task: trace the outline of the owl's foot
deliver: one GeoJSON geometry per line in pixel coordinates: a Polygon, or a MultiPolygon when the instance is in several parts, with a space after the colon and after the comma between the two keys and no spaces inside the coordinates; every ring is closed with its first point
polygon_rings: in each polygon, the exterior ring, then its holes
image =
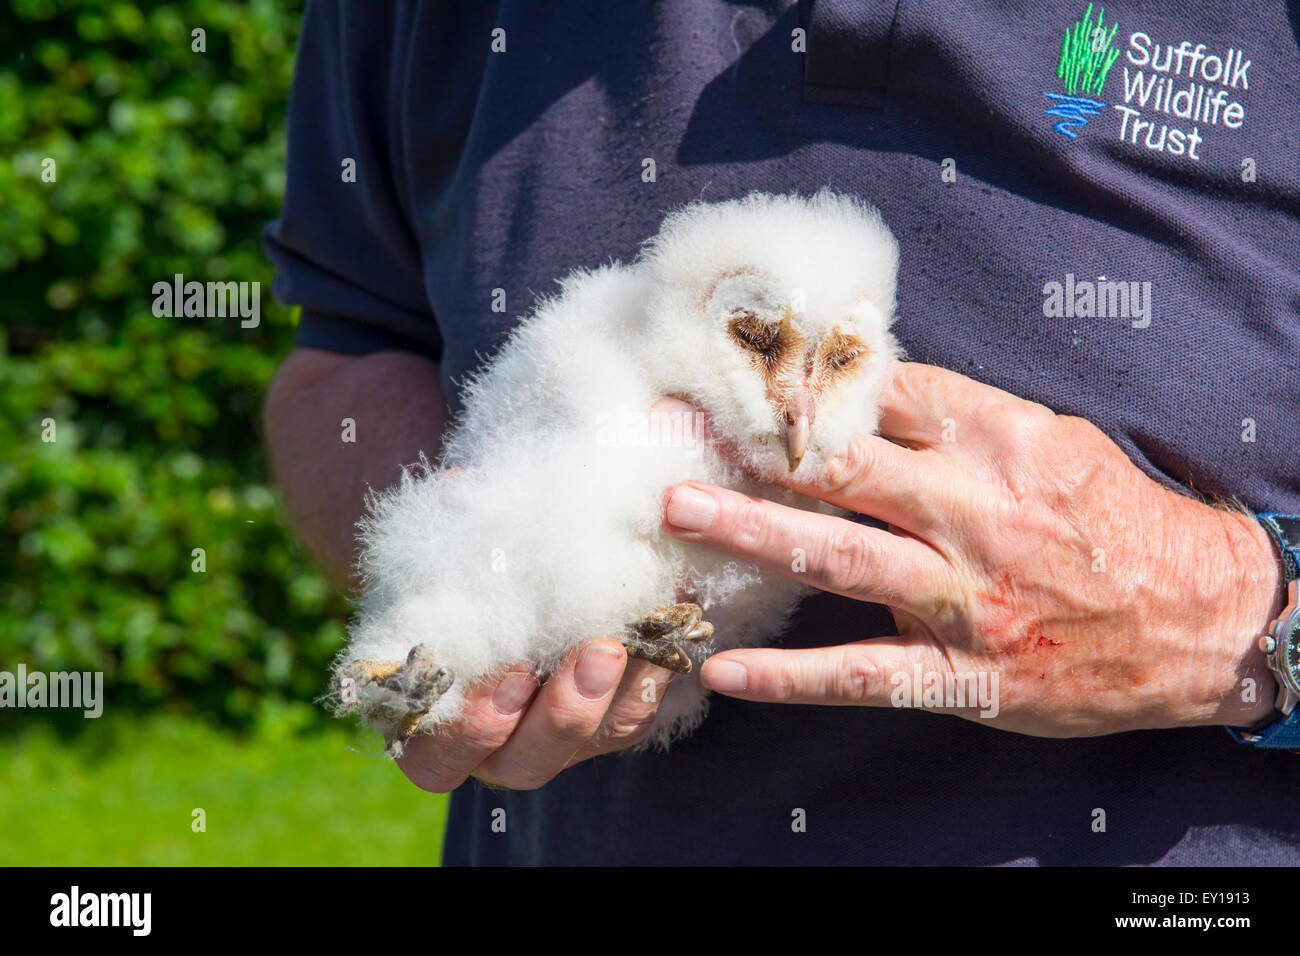
{"type": "Polygon", "coordinates": [[[638,620],[625,625],[623,642],[626,646],[629,657],[637,657],[672,671],[683,674],[690,673],[693,665],[681,643],[707,640],[714,633],[713,625],[703,620],[703,610],[695,603],[680,603],[653,612],[638,620]]]}
{"type": "Polygon", "coordinates": [[[369,724],[383,733],[388,753],[395,757],[400,756],[406,740],[414,734],[422,718],[451,687],[455,679],[452,670],[437,663],[427,647],[418,645],[410,650],[405,662],[355,660],[339,668],[335,678],[335,689],[341,702],[340,712],[356,712],[369,724]]]}

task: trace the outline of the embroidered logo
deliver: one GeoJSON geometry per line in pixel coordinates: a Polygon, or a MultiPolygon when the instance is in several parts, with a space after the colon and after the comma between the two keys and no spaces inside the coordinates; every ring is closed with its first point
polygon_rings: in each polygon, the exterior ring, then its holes
{"type": "Polygon", "coordinates": [[[1236,96],[1249,91],[1250,60],[1239,48],[1215,49],[1203,42],[1157,42],[1147,32],[1135,31],[1127,35],[1124,51],[1115,45],[1119,23],[1106,24],[1106,10],[1088,3],[1082,17],[1064,31],[1056,72],[1062,91],[1044,91],[1050,104],[1043,112],[1055,118],[1052,129],[1070,139],[1078,139],[1079,131],[1109,105],[1119,114],[1118,139],[1131,145],[1197,162],[1204,158],[1200,150],[1209,131],[1222,127],[1235,131],[1243,127],[1247,109],[1236,96]],[[1121,58],[1122,86],[1115,95],[1124,99],[1110,105],[1102,98],[1108,77],[1121,58]]]}
{"type": "Polygon", "coordinates": [[[1059,119],[1052,127],[1060,134],[1073,139],[1078,137],[1076,130],[1086,125],[1089,118],[1098,114],[1107,104],[1099,99],[1110,71],[1120,54],[1112,45],[1119,23],[1105,26],[1105,8],[1100,8],[1095,24],[1092,19],[1093,5],[1089,3],[1082,17],[1065,30],[1056,74],[1062,83],[1065,93],[1045,91],[1045,96],[1054,102],[1044,112],[1059,119]]]}

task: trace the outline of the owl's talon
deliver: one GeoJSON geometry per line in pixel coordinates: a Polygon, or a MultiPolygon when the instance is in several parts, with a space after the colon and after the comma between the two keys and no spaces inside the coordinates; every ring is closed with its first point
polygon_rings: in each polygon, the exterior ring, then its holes
{"type": "Polygon", "coordinates": [[[422,718],[454,684],[455,676],[451,668],[440,665],[423,644],[412,648],[404,662],[359,660],[348,663],[337,671],[335,689],[341,702],[340,712],[356,712],[369,724],[384,733],[387,752],[394,756],[400,755],[404,744],[416,731],[422,718]]]}
{"type": "Polygon", "coordinates": [[[714,628],[710,622],[701,621],[692,628],[685,636],[684,640],[695,641],[705,640],[713,636],[714,628]]]}
{"type": "Polygon", "coordinates": [[[629,657],[636,657],[678,673],[687,674],[693,669],[692,661],[682,645],[684,641],[696,642],[708,639],[714,633],[713,625],[702,620],[703,611],[696,603],[681,603],[654,611],[639,620],[628,623],[625,627],[624,641],[629,657]]]}

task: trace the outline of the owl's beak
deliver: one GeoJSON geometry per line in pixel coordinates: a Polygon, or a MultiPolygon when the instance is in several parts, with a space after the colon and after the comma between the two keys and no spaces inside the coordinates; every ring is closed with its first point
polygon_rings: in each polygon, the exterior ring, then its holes
{"type": "Polygon", "coordinates": [[[814,416],[814,410],[811,391],[804,385],[793,390],[787,399],[785,407],[786,443],[789,470],[790,474],[797,470],[806,452],[814,416]]]}
{"type": "Polygon", "coordinates": [[[805,454],[810,430],[810,424],[806,415],[800,415],[793,420],[787,422],[786,442],[789,467],[789,472],[793,473],[797,470],[805,454]]]}

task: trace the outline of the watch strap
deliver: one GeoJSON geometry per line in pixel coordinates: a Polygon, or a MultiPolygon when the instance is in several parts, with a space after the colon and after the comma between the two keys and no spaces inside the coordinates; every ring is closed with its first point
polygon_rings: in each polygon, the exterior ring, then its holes
{"type": "Polygon", "coordinates": [[[1277,513],[1264,513],[1256,516],[1276,546],[1283,561],[1285,577],[1287,583],[1300,577],[1300,516],[1277,513]]]}
{"type": "Polygon", "coordinates": [[[1275,720],[1258,730],[1252,731],[1244,728],[1226,727],[1229,734],[1239,742],[1252,745],[1258,748],[1300,751],[1300,706],[1296,706],[1288,715],[1275,720]]]}

